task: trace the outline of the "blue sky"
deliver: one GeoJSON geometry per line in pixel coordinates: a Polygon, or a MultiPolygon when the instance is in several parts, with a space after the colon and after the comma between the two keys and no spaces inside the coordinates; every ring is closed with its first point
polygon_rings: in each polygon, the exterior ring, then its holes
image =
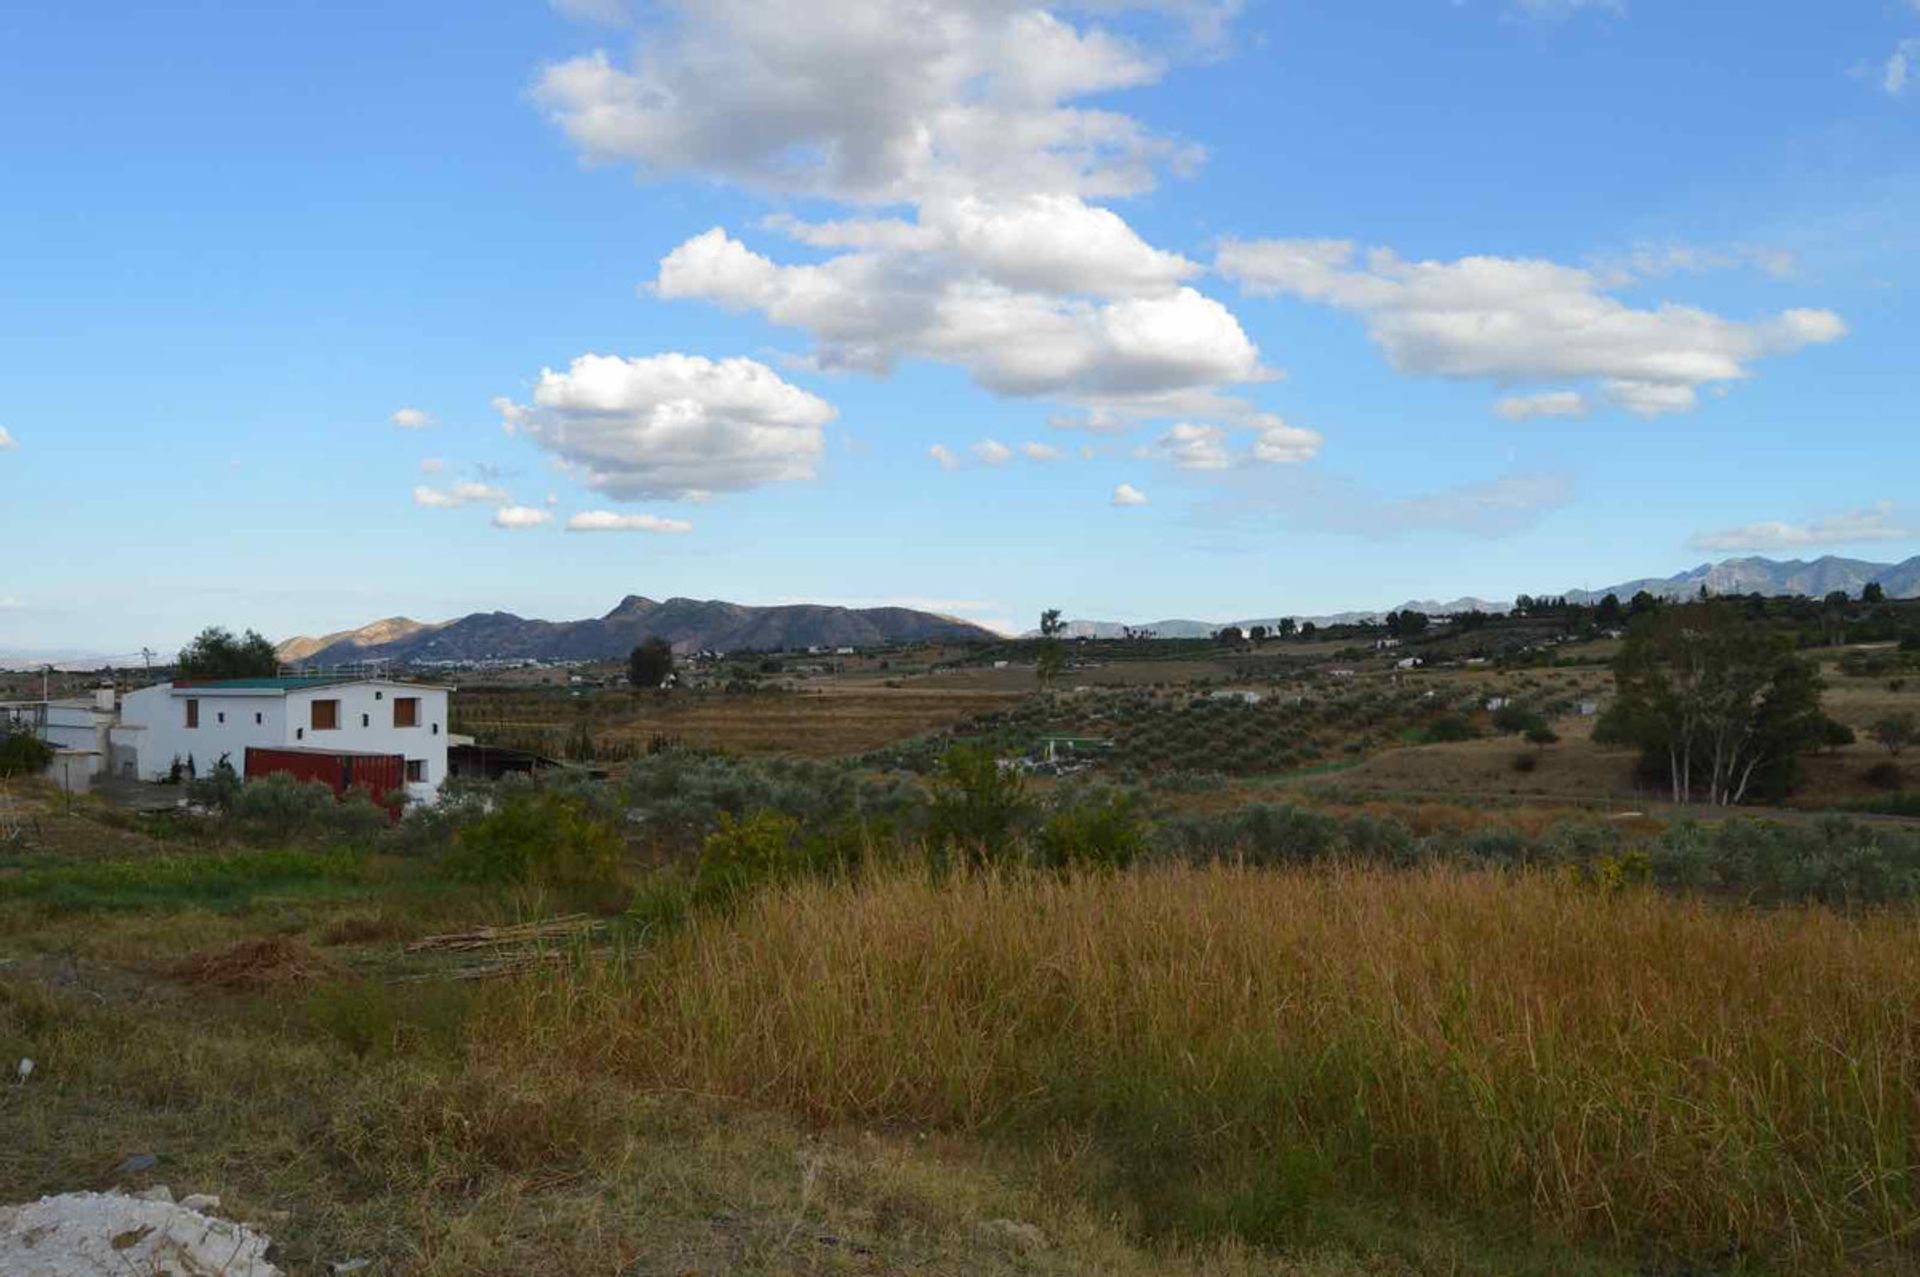
{"type": "Polygon", "coordinates": [[[811,15],[771,0],[525,4],[11,8],[0,20],[0,407],[0,650],[168,648],[211,621],[288,636],[400,613],[431,620],[487,608],[564,618],[603,613],[625,594],[923,605],[1021,627],[1046,605],[1098,618],[1237,617],[1596,585],[1744,552],[1901,558],[1920,551],[1914,368],[1920,228],[1920,3],[1220,3],[1204,0],[1025,8],[999,0],[882,0],[811,15]]]}

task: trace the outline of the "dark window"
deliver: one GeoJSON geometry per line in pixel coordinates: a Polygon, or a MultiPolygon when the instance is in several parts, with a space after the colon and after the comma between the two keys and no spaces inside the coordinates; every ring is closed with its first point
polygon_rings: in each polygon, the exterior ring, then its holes
{"type": "Polygon", "coordinates": [[[185,727],[189,729],[196,729],[199,725],[199,702],[197,698],[187,698],[185,702],[185,727]]]}
{"type": "Polygon", "coordinates": [[[256,712],[255,717],[255,722],[257,725],[263,723],[263,717],[262,713],[256,712]]]}
{"type": "Polygon", "coordinates": [[[384,693],[376,689],[375,696],[376,701],[379,701],[383,699],[384,693]]]}
{"type": "Polygon", "coordinates": [[[362,716],[362,725],[364,729],[370,726],[370,715],[363,713],[362,716]]]}
{"type": "Polygon", "coordinates": [[[296,728],[296,739],[304,739],[305,728],[296,728]]]}
{"type": "Polygon", "coordinates": [[[417,759],[408,759],[405,765],[405,777],[408,782],[423,783],[427,781],[427,765],[425,760],[417,759]]]}
{"type": "Polygon", "coordinates": [[[224,725],[225,719],[224,712],[218,712],[216,716],[217,722],[224,725]]]}
{"type": "Polygon", "coordinates": [[[432,726],[431,731],[434,736],[439,734],[440,727],[438,723],[434,723],[432,726]]]}

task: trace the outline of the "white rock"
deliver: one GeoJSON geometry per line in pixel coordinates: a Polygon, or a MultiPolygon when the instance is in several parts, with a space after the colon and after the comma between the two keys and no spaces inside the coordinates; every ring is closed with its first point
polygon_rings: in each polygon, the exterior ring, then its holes
{"type": "Polygon", "coordinates": [[[206,1213],[220,1209],[221,1200],[217,1195],[203,1194],[192,1194],[180,1200],[180,1205],[189,1210],[206,1213]]]}
{"type": "Polygon", "coordinates": [[[210,1217],[167,1200],[145,1200],[119,1194],[75,1193],[44,1198],[34,1203],[0,1208],[0,1272],[9,1277],[124,1277],[131,1272],[147,1277],[283,1277],[279,1270],[263,1258],[271,1240],[238,1224],[210,1217]]]}
{"type": "Polygon", "coordinates": [[[133,1199],[144,1202],[155,1203],[173,1204],[175,1199],[170,1188],[165,1185],[156,1185],[146,1189],[130,1194],[133,1199]]]}

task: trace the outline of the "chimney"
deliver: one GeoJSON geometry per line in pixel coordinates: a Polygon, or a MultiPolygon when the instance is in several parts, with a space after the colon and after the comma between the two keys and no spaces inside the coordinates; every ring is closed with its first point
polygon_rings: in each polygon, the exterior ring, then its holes
{"type": "Polygon", "coordinates": [[[94,706],[96,710],[110,713],[114,711],[116,703],[116,690],[112,685],[97,687],[94,691],[94,706]]]}

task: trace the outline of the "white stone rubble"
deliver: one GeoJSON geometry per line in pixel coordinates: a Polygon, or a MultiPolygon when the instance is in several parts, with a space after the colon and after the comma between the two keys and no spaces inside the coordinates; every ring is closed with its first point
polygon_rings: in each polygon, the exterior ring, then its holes
{"type": "Polygon", "coordinates": [[[140,1198],[116,1193],[69,1193],[18,1206],[0,1206],[0,1273],[10,1277],[124,1277],[131,1272],[146,1277],[282,1277],[280,1270],[264,1259],[271,1239],[234,1222],[215,1218],[171,1201],[171,1196],[150,1190],[140,1198]]]}

